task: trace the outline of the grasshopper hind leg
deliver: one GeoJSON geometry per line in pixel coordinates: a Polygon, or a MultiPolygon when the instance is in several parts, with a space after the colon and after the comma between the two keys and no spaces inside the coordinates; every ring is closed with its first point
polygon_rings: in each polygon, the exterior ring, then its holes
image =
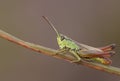
{"type": "Polygon", "coordinates": [[[72,54],[76,59],[71,61],[71,63],[78,62],[81,60],[80,56],[78,55],[76,50],[68,48],[69,47],[65,47],[62,49],[60,49],[59,54],[60,52],[64,54],[68,53],[68,52],[72,54]]]}
{"type": "Polygon", "coordinates": [[[71,61],[72,63],[77,62],[79,62],[81,59],[79,55],[78,56],[77,52],[73,51],[70,51],[74,56],[76,59],[71,61]]]}

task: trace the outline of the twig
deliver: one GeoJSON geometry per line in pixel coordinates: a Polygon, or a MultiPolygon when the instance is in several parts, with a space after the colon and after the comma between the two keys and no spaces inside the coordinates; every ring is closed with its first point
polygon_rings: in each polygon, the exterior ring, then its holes
{"type": "MultiPolygon", "coordinates": [[[[75,58],[68,55],[64,55],[59,53],[60,54],[55,54],[59,51],[52,49],[48,48],[40,45],[38,45],[24,41],[7,33],[1,30],[0,31],[0,37],[12,42],[22,46],[26,48],[30,49],[37,52],[51,56],[52,56],[57,58],[66,60],[70,62],[71,60],[75,60],[73,59],[75,58]]],[[[120,68],[114,67],[112,66],[108,66],[104,65],[91,62],[87,62],[83,60],[81,60],[81,61],[76,63],[76,64],[80,64],[85,66],[90,67],[94,69],[95,69],[106,72],[111,73],[117,75],[119,75],[120,77],[120,68]]]]}

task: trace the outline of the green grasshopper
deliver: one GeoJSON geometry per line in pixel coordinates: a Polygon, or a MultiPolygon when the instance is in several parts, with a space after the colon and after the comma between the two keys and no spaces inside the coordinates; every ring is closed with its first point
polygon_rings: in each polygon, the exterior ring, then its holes
{"type": "Polygon", "coordinates": [[[97,48],[83,44],[79,43],[64,35],[58,32],[54,26],[46,16],[42,16],[52,28],[56,33],[57,35],[57,41],[60,48],[60,53],[61,51],[64,52],[69,52],[75,56],[77,58],[74,60],[70,62],[78,62],[82,59],[86,60],[87,61],[93,61],[107,65],[111,64],[112,61],[109,59],[112,55],[114,52],[112,51],[115,45],[116,44],[111,44],[111,45],[100,48],[97,48]]]}

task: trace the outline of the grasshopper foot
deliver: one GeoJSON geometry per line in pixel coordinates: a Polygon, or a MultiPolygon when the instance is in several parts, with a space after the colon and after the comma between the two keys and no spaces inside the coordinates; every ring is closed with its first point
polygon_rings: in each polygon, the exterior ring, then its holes
{"type": "Polygon", "coordinates": [[[81,58],[76,59],[78,60],[72,60],[71,63],[80,62],[81,58]]]}

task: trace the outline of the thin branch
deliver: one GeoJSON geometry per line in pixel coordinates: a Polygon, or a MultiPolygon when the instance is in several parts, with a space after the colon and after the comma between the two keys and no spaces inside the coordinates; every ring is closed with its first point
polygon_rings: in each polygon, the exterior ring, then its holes
{"type": "MultiPolygon", "coordinates": [[[[24,41],[7,33],[1,30],[0,31],[0,37],[12,42],[22,46],[24,47],[40,53],[55,57],[55,58],[64,59],[62,60],[67,60],[69,63],[72,59],[73,60],[76,58],[69,56],[71,55],[64,55],[60,53],[59,54],[55,54],[59,52],[58,51],[53,49],[48,48],[40,45],[38,45],[24,41]]],[[[119,75],[120,77],[120,68],[115,67],[111,66],[108,66],[104,65],[91,62],[87,62],[83,60],[81,60],[81,61],[76,63],[76,64],[80,64],[91,68],[106,72],[111,73],[117,75],[119,75]]]]}

